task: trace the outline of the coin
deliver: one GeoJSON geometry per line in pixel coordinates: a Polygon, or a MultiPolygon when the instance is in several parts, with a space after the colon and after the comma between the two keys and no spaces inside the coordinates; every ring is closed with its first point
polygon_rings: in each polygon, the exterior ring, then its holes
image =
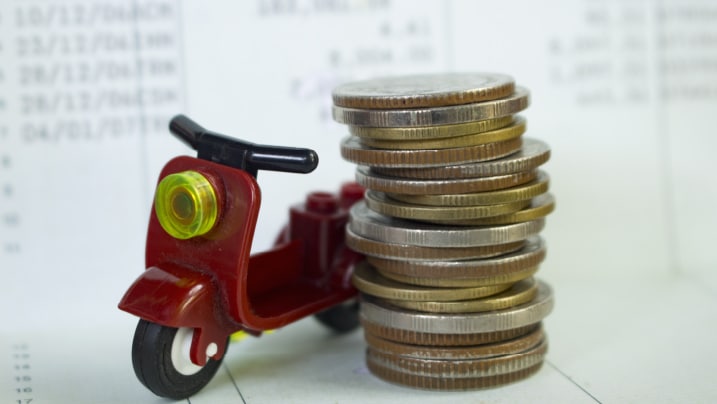
{"type": "Polygon", "coordinates": [[[450,194],[471,193],[504,189],[517,186],[534,180],[537,176],[537,171],[521,172],[504,175],[488,177],[430,180],[417,180],[383,176],[366,167],[358,166],[356,172],[356,181],[366,188],[389,193],[413,195],[429,195],[450,194]]]}
{"type": "Polygon", "coordinates": [[[533,266],[517,271],[492,277],[472,278],[452,278],[430,277],[417,277],[401,275],[377,269],[378,272],[385,277],[402,283],[420,286],[435,287],[473,287],[493,285],[517,282],[532,276],[537,272],[539,266],[533,266]]]}
{"type": "Polygon", "coordinates": [[[419,179],[453,179],[500,176],[521,172],[531,171],[548,161],[550,156],[550,149],[546,143],[532,138],[524,137],[522,149],[516,153],[500,159],[485,162],[456,165],[447,165],[439,167],[405,168],[376,167],[371,169],[377,174],[392,177],[419,179]]]}
{"type": "Polygon", "coordinates": [[[524,201],[545,193],[549,187],[549,175],[543,171],[538,170],[537,178],[531,182],[518,186],[500,190],[475,193],[459,194],[427,195],[388,194],[389,198],[411,204],[415,204],[431,206],[467,206],[484,205],[501,204],[519,201],[524,201]]]}
{"type": "Polygon", "coordinates": [[[437,377],[423,376],[415,375],[385,367],[372,361],[367,361],[367,366],[371,373],[384,380],[393,383],[413,388],[428,390],[445,391],[452,391],[481,389],[501,386],[516,382],[525,379],[538,372],[542,366],[542,362],[531,367],[508,373],[493,376],[470,378],[437,377]]]}
{"type": "Polygon", "coordinates": [[[517,116],[509,126],[485,132],[454,137],[435,139],[405,140],[380,140],[361,138],[360,143],[368,147],[380,149],[407,150],[419,150],[438,149],[461,148],[469,147],[483,144],[506,141],[520,136],[524,134],[526,130],[526,122],[524,118],[517,116]]]}
{"type": "Polygon", "coordinates": [[[525,243],[521,241],[503,244],[472,247],[426,247],[410,245],[389,243],[373,240],[357,235],[347,227],[346,230],[346,244],[348,248],[365,255],[373,257],[380,257],[395,260],[411,260],[411,262],[419,262],[427,260],[455,260],[485,258],[492,257],[512,252],[521,249],[525,243]]]}
{"type": "Polygon", "coordinates": [[[537,236],[528,239],[524,247],[518,251],[497,257],[481,259],[465,259],[420,261],[371,256],[366,257],[367,262],[373,266],[385,277],[400,282],[415,285],[439,287],[471,287],[500,284],[515,282],[532,276],[537,270],[539,265],[544,259],[546,251],[544,242],[537,236]]]}
{"type": "Polygon", "coordinates": [[[360,201],[351,207],[349,227],[353,233],[373,240],[396,244],[404,244],[431,247],[463,247],[491,245],[508,243],[523,240],[541,231],[544,226],[544,219],[510,225],[486,227],[465,227],[443,226],[409,221],[385,216],[368,209],[364,201],[360,201]]]}
{"type": "Polygon", "coordinates": [[[439,346],[421,345],[401,343],[381,338],[369,332],[365,332],[365,339],[368,345],[377,351],[403,357],[428,359],[451,360],[488,358],[517,353],[525,351],[538,345],[544,338],[542,327],[538,327],[530,332],[517,338],[485,344],[469,346],[439,346]]]}
{"type": "Polygon", "coordinates": [[[368,320],[363,314],[359,313],[359,318],[365,333],[374,335],[387,340],[408,344],[428,346],[470,346],[488,344],[513,339],[522,336],[535,330],[541,324],[537,323],[517,328],[485,333],[466,333],[462,334],[428,333],[402,329],[377,324],[368,320]]]}
{"type": "Polygon", "coordinates": [[[375,363],[383,367],[409,374],[420,376],[454,378],[468,378],[494,376],[532,367],[542,362],[548,348],[547,340],[543,339],[537,345],[522,352],[490,358],[460,359],[447,360],[443,359],[429,359],[399,356],[375,350],[370,345],[367,349],[367,361],[375,363]]]}
{"type": "Polygon", "coordinates": [[[424,219],[428,221],[441,224],[453,225],[470,226],[502,225],[518,223],[524,222],[532,220],[542,219],[553,211],[555,207],[555,202],[552,194],[546,193],[533,199],[529,206],[519,211],[508,214],[498,216],[475,219],[455,220],[433,219],[424,219]]]}
{"type": "Polygon", "coordinates": [[[429,167],[491,160],[506,156],[519,151],[522,145],[522,140],[518,137],[502,141],[465,147],[442,149],[412,150],[375,149],[365,146],[356,137],[350,136],[344,139],[341,144],[341,154],[344,159],[354,163],[374,167],[429,167]]]}
{"type": "Polygon", "coordinates": [[[535,283],[532,278],[528,278],[515,283],[508,289],[502,292],[488,297],[455,301],[425,301],[409,300],[387,299],[388,303],[397,307],[423,312],[434,313],[472,313],[506,309],[520,304],[527,303],[535,297],[537,293],[537,288],[535,283]]]}
{"type": "Polygon", "coordinates": [[[447,314],[423,313],[395,307],[378,299],[363,295],[360,310],[364,317],[373,323],[387,327],[429,333],[463,334],[492,332],[522,327],[539,322],[552,311],[553,303],[552,289],[545,283],[538,280],[538,293],[535,299],[528,303],[506,309],[490,312],[481,313],[447,314]]]}
{"type": "Polygon", "coordinates": [[[478,282],[484,278],[492,279],[502,276],[507,276],[538,266],[544,259],[546,255],[546,245],[540,236],[533,236],[528,238],[522,248],[514,252],[496,257],[481,259],[463,259],[420,261],[401,259],[390,259],[372,256],[367,257],[367,261],[383,273],[394,276],[449,280],[474,280],[478,282]]]}
{"type": "Polygon", "coordinates": [[[449,138],[480,133],[508,126],[514,121],[512,115],[498,118],[458,124],[435,126],[397,128],[380,128],[357,126],[348,126],[350,134],[364,139],[389,140],[412,140],[449,138]]]}
{"type": "Polygon", "coordinates": [[[516,86],[514,91],[510,96],[490,101],[451,106],[407,109],[388,109],[384,110],[351,108],[334,105],[332,109],[332,116],[336,122],[350,125],[376,127],[409,127],[453,124],[497,118],[515,114],[527,108],[529,104],[529,93],[527,89],[516,86]]]}
{"type": "Polygon", "coordinates": [[[497,294],[511,288],[511,284],[496,285],[467,288],[437,288],[416,286],[400,283],[381,276],[377,271],[363,260],[354,269],[352,277],[352,283],[361,292],[369,295],[386,299],[417,301],[449,301],[473,299],[497,294]]]}
{"type": "Polygon", "coordinates": [[[364,197],[365,202],[369,208],[381,214],[388,216],[419,221],[458,221],[485,218],[493,216],[502,216],[519,211],[529,205],[531,201],[525,201],[521,200],[502,204],[463,206],[432,206],[412,204],[394,200],[390,198],[384,193],[376,191],[367,190],[364,197]]]}
{"type": "Polygon", "coordinates": [[[508,75],[492,73],[448,73],[444,74],[416,75],[393,77],[386,77],[348,83],[336,87],[332,92],[333,104],[344,107],[386,109],[443,106],[464,104],[496,99],[508,96],[514,91],[514,79],[508,75]]]}

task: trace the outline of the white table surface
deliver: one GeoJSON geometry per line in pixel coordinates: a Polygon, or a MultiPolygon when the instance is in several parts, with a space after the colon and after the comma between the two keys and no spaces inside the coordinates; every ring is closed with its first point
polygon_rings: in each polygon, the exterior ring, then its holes
{"type": "MultiPolygon", "coordinates": [[[[496,403],[541,402],[549,403],[710,402],[717,400],[717,351],[713,337],[717,331],[717,289],[714,279],[694,279],[678,276],[650,279],[589,281],[565,279],[549,280],[556,293],[556,308],[544,323],[551,345],[544,367],[535,375],[524,381],[498,388],[466,392],[435,392],[415,390],[383,382],[370,374],[364,364],[365,343],[361,331],[336,337],[312,319],[307,319],[257,339],[247,339],[231,345],[223,365],[211,383],[188,402],[195,403],[241,402],[248,403],[496,403]]],[[[32,394],[17,394],[12,361],[0,367],[0,400],[11,403],[25,396],[33,398],[33,402],[76,403],[163,402],[136,381],[131,367],[130,350],[134,321],[131,316],[119,313],[110,321],[79,321],[65,326],[2,334],[2,358],[11,357],[17,344],[26,344],[32,375],[32,394]]]]}

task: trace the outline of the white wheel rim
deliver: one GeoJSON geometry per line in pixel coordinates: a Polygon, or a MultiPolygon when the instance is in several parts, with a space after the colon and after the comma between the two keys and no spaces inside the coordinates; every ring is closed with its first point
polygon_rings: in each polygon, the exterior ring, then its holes
{"type": "Polygon", "coordinates": [[[188,376],[195,374],[203,368],[193,363],[190,358],[190,352],[193,335],[193,329],[188,327],[183,327],[178,329],[173,340],[171,348],[171,360],[174,367],[177,372],[183,375],[188,376]]]}

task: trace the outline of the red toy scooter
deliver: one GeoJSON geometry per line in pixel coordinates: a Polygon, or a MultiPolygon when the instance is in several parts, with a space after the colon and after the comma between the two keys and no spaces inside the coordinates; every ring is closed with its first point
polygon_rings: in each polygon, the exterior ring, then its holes
{"type": "Polygon", "coordinates": [[[134,370],[140,381],[158,396],[179,399],[191,396],[205,386],[217,371],[232,333],[242,330],[257,336],[263,331],[281,327],[313,313],[323,323],[339,332],[350,331],[358,326],[356,291],[349,282],[353,266],[363,257],[344,247],[344,231],[350,206],[363,197],[363,189],[357,184],[344,185],[339,194],[311,193],[304,204],[291,207],[288,226],[280,234],[272,250],[249,256],[261,199],[256,177],[258,170],[309,173],[317,167],[318,157],[313,150],[251,144],[208,131],[181,114],[170,122],[170,131],[198,152],[198,158],[177,157],[167,163],[160,175],[149,224],[146,249],[146,271],[133,283],[120,302],[119,308],[140,317],[133,341],[132,356],[134,370]]]}

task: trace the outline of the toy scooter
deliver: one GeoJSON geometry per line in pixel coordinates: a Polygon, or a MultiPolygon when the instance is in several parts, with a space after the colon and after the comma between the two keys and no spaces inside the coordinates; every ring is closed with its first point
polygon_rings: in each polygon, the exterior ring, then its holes
{"type": "Polygon", "coordinates": [[[256,178],[258,170],[309,173],[317,167],[318,157],[313,150],[252,144],[208,131],[185,116],[180,115],[171,120],[170,131],[198,152],[198,158],[178,157],[168,162],[161,172],[150,217],[146,248],[146,271],[133,283],[120,302],[119,308],[141,318],[133,339],[132,355],[133,367],[138,378],[146,387],[159,396],[178,399],[193,395],[205,386],[216,372],[225,353],[230,335],[240,330],[258,336],[264,331],[281,327],[313,313],[322,323],[339,332],[351,331],[359,325],[355,290],[349,281],[353,267],[363,257],[344,246],[344,231],[350,206],[363,197],[363,189],[357,184],[345,184],[338,195],[318,192],[309,194],[305,204],[291,207],[288,225],[283,229],[271,250],[249,256],[261,200],[260,190],[256,178]]]}

